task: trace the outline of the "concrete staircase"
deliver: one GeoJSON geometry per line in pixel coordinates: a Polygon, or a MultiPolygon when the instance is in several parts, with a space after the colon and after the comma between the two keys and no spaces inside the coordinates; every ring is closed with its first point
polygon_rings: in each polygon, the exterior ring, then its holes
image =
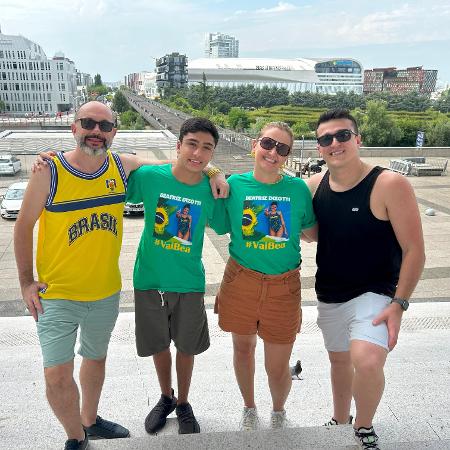
{"type": "MultiPolygon", "coordinates": [[[[327,427],[312,427],[290,428],[282,430],[271,430],[267,429],[251,432],[230,431],[226,432],[204,433],[193,435],[176,435],[176,419],[170,419],[166,427],[171,428],[171,434],[158,435],[106,441],[90,441],[91,450],[110,449],[125,449],[142,450],[146,449],[159,450],[167,449],[176,450],[222,450],[243,449],[280,450],[289,449],[334,450],[355,449],[359,448],[353,439],[351,426],[327,427]]],[[[388,426],[379,425],[377,429],[381,436],[380,445],[383,450],[399,450],[450,449],[450,440],[440,440],[434,439],[411,442],[411,430],[392,425],[388,426]]],[[[418,433],[416,428],[414,434],[418,433]]]]}

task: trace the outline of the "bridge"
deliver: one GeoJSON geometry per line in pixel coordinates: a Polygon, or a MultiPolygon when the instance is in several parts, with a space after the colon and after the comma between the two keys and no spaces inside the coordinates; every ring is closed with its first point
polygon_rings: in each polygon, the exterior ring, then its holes
{"type": "MultiPolygon", "coordinates": [[[[247,172],[253,168],[253,159],[250,154],[251,150],[251,138],[240,133],[230,130],[218,127],[220,138],[218,145],[215,150],[213,159],[213,163],[220,167],[226,174],[247,172]]],[[[192,116],[170,108],[162,104],[134,94],[129,92],[123,91],[130,105],[153,127],[157,129],[168,129],[178,137],[181,125],[184,121],[192,116]]]]}

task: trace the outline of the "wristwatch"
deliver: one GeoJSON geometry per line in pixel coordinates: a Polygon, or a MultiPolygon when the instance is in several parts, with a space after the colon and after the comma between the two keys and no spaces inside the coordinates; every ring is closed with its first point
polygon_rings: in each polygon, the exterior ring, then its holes
{"type": "Polygon", "coordinates": [[[409,306],[409,302],[408,300],[396,297],[394,297],[391,301],[391,303],[398,303],[405,312],[407,310],[409,306]]]}

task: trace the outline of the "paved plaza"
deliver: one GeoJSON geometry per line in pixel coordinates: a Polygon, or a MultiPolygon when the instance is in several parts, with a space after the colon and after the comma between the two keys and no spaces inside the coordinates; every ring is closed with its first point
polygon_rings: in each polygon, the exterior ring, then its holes
{"type": "MultiPolygon", "coordinates": [[[[302,272],[304,316],[302,331],[295,344],[292,360],[301,359],[304,369],[301,380],[295,381],[286,407],[292,429],[275,433],[267,431],[270,406],[262,359],[262,345],[257,347],[257,401],[265,430],[247,434],[237,432],[241,408],[241,399],[233,377],[231,337],[220,330],[211,308],[228,256],[228,236],[218,237],[211,229],[205,233],[204,262],[206,272],[208,315],[211,333],[211,348],[196,359],[191,401],[202,428],[201,436],[177,436],[176,418],[170,419],[167,427],[157,436],[147,436],[143,427],[144,418],[159,396],[155,371],[150,360],[137,357],[134,342],[134,326],[132,292],[132,271],[136,250],[144,222],[142,217],[125,217],[124,234],[120,264],[123,278],[122,311],[112,339],[108,362],[108,373],[99,413],[119,421],[130,428],[133,438],[123,441],[91,443],[93,449],[118,449],[171,448],[175,449],[290,448],[354,449],[350,427],[327,430],[316,426],[330,418],[331,396],[327,358],[316,322],[316,301],[313,287],[315,268],[315,244],[302,244],[302,272]]],[[[449,175],[438,177],[409,177],[416,193],[424,229],[427,259],[424,272],[412,299],[412,306],[405,315],[398,346],[389,358],[386,369],[386,392],[375,418],[375,426],[380,435],[383,449],[450,449],[450,391],[449,387],[450,357],[450,181],[449,175]],[[429,207],[435,210],[435,216],[424,215],[429,207]]],[[[40,351],[32,318],[24,315],[14,258],[12,237],[14,221],[0,220],[0,399],[0,448],[14,450],[34,448],[61,449],[64,438],[62,429],[52,415],[45,399],[40,351]]],[[[388,166],[389,160],[371,158],[368,162],[388,166]]],[[[13,177],[1,177],[0,192],[13,177]]],[[[171,149],[163,155],[170,157],[171,149]]]]}

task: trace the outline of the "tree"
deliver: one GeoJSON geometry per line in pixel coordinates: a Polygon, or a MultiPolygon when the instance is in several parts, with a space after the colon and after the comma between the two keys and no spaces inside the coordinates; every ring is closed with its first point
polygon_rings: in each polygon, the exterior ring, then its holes
{"type": "Polygon", "coordinates": [[[445,115],[440,112],[437,117],[429,126],[427,130],[426,135],[427,145],[434,146],[450,146],[450,119],[445,115]]]}
{"type": "Polygon", "coordinates": [[[267,118],[263,117],[257,117],[255,122],[251,124],[250,128],[250,132],[252,136],[257,136],[267,123],[269,123],[271,120],[267,118]]]}
{"type": "Polygon", "coordinates": [[[301,138],[302,135],[310,137],[311,133],[309,126],[306,122],[302,121],[298,121],[293,124],[292,129],[293,135],[294,133],[294,138],[301,138]]]}
{"type": "Polygon", "coordinates": [[[137,130],[144,130],[146,125],[144,120],[141,115],[138,115],[134,124],[134,129],[137,130]]]}
{"type": "Polygon", "coordinates": [[[227,116],[223,114],[219,113],[220,114],[212,115],[210,118],[211,121],[217,126],[224,128],[227,126],[227,116]]]}
{"type": "Polygon", "coordinates": [[[87,88],[87,89],[90,99],[93,100],[97,99],[97,97],[105,95],[108,93],[108,89],[106,86],[102,85],[92,85],[87,88]]]}
{"type": "Polygon", "coordinates": [[[125,96],[122,91],[118,90],[115,94],[113,101],[113,108],[116,112],[121,113],[126,111],[130,109],[129,103],[128,102],[125,96]]]}
{"type": "Polygon", "coordinates": [[[443,92],[435,103],[434,107],[437,111],[449,113],[450,111],[450,89],[447,89],[447,90],[443,92]]]}
{"type": "Polygon", "coordinates": [[[94,85],[98,86],[103,85],[101,77],[101,75],[97,73],[94,77],[94,85]]]}
{"type": "Polygon", "coordinates": [[[189,113],[192,111],[192,107],[187,99],[182,96],[179,94],[172,96],[169,102],[168,101],[169,106],[175,109],[180,110],[184,112],[189,113]]]}
{"type": "Polygon", "coordinates": [[[418,119],[413,116],[404,114],[405,115],[396,119],[396,122],[402,132],[402,139],[396,145],[403,146],[415,146],[416,142],[417,132],[421,130],[425,130],[429,121],[422,119],[418,119]]]}
{"type": "Polygon", "coordinates": [[[0,112],[2,112],[6,110],[6,105],[4,101],[0,100],[0,112]]]}
{"type": "Polygon", "coordinates": [[[225,101],[219,101],[219,102],[215,104],[214,109],[220,113],[224,114],[228,114],[228,111],[229,113],[231,107],[229,103],[225,101]]]}
{"type": "Polygon", "coordinates": [[[366,114],[361,127],[361,132],[364,144],[368,146],[394,146],[402,137],[402,132],[393,119],[387,112],[387,103],[383,101],[369,101],[367,104],[366,114]]]}
{"type": "Polygon", "coordinates": [[[228,122],[230,127],[234,129],[239,131],[243,131],[245,129],[249,127],[250,121],[248,114],[245,110],[241,108],[234,107],[229,110],[228,116],[228,122]]]}
{"type": "Polygon", "coordinates": [[[138,115],[135,111],[131,110],[129,110],[120,114],[120,120],[121,128],[125,129],[128,128],[133,128],[134,125],[137,119],[138,115]]]}

